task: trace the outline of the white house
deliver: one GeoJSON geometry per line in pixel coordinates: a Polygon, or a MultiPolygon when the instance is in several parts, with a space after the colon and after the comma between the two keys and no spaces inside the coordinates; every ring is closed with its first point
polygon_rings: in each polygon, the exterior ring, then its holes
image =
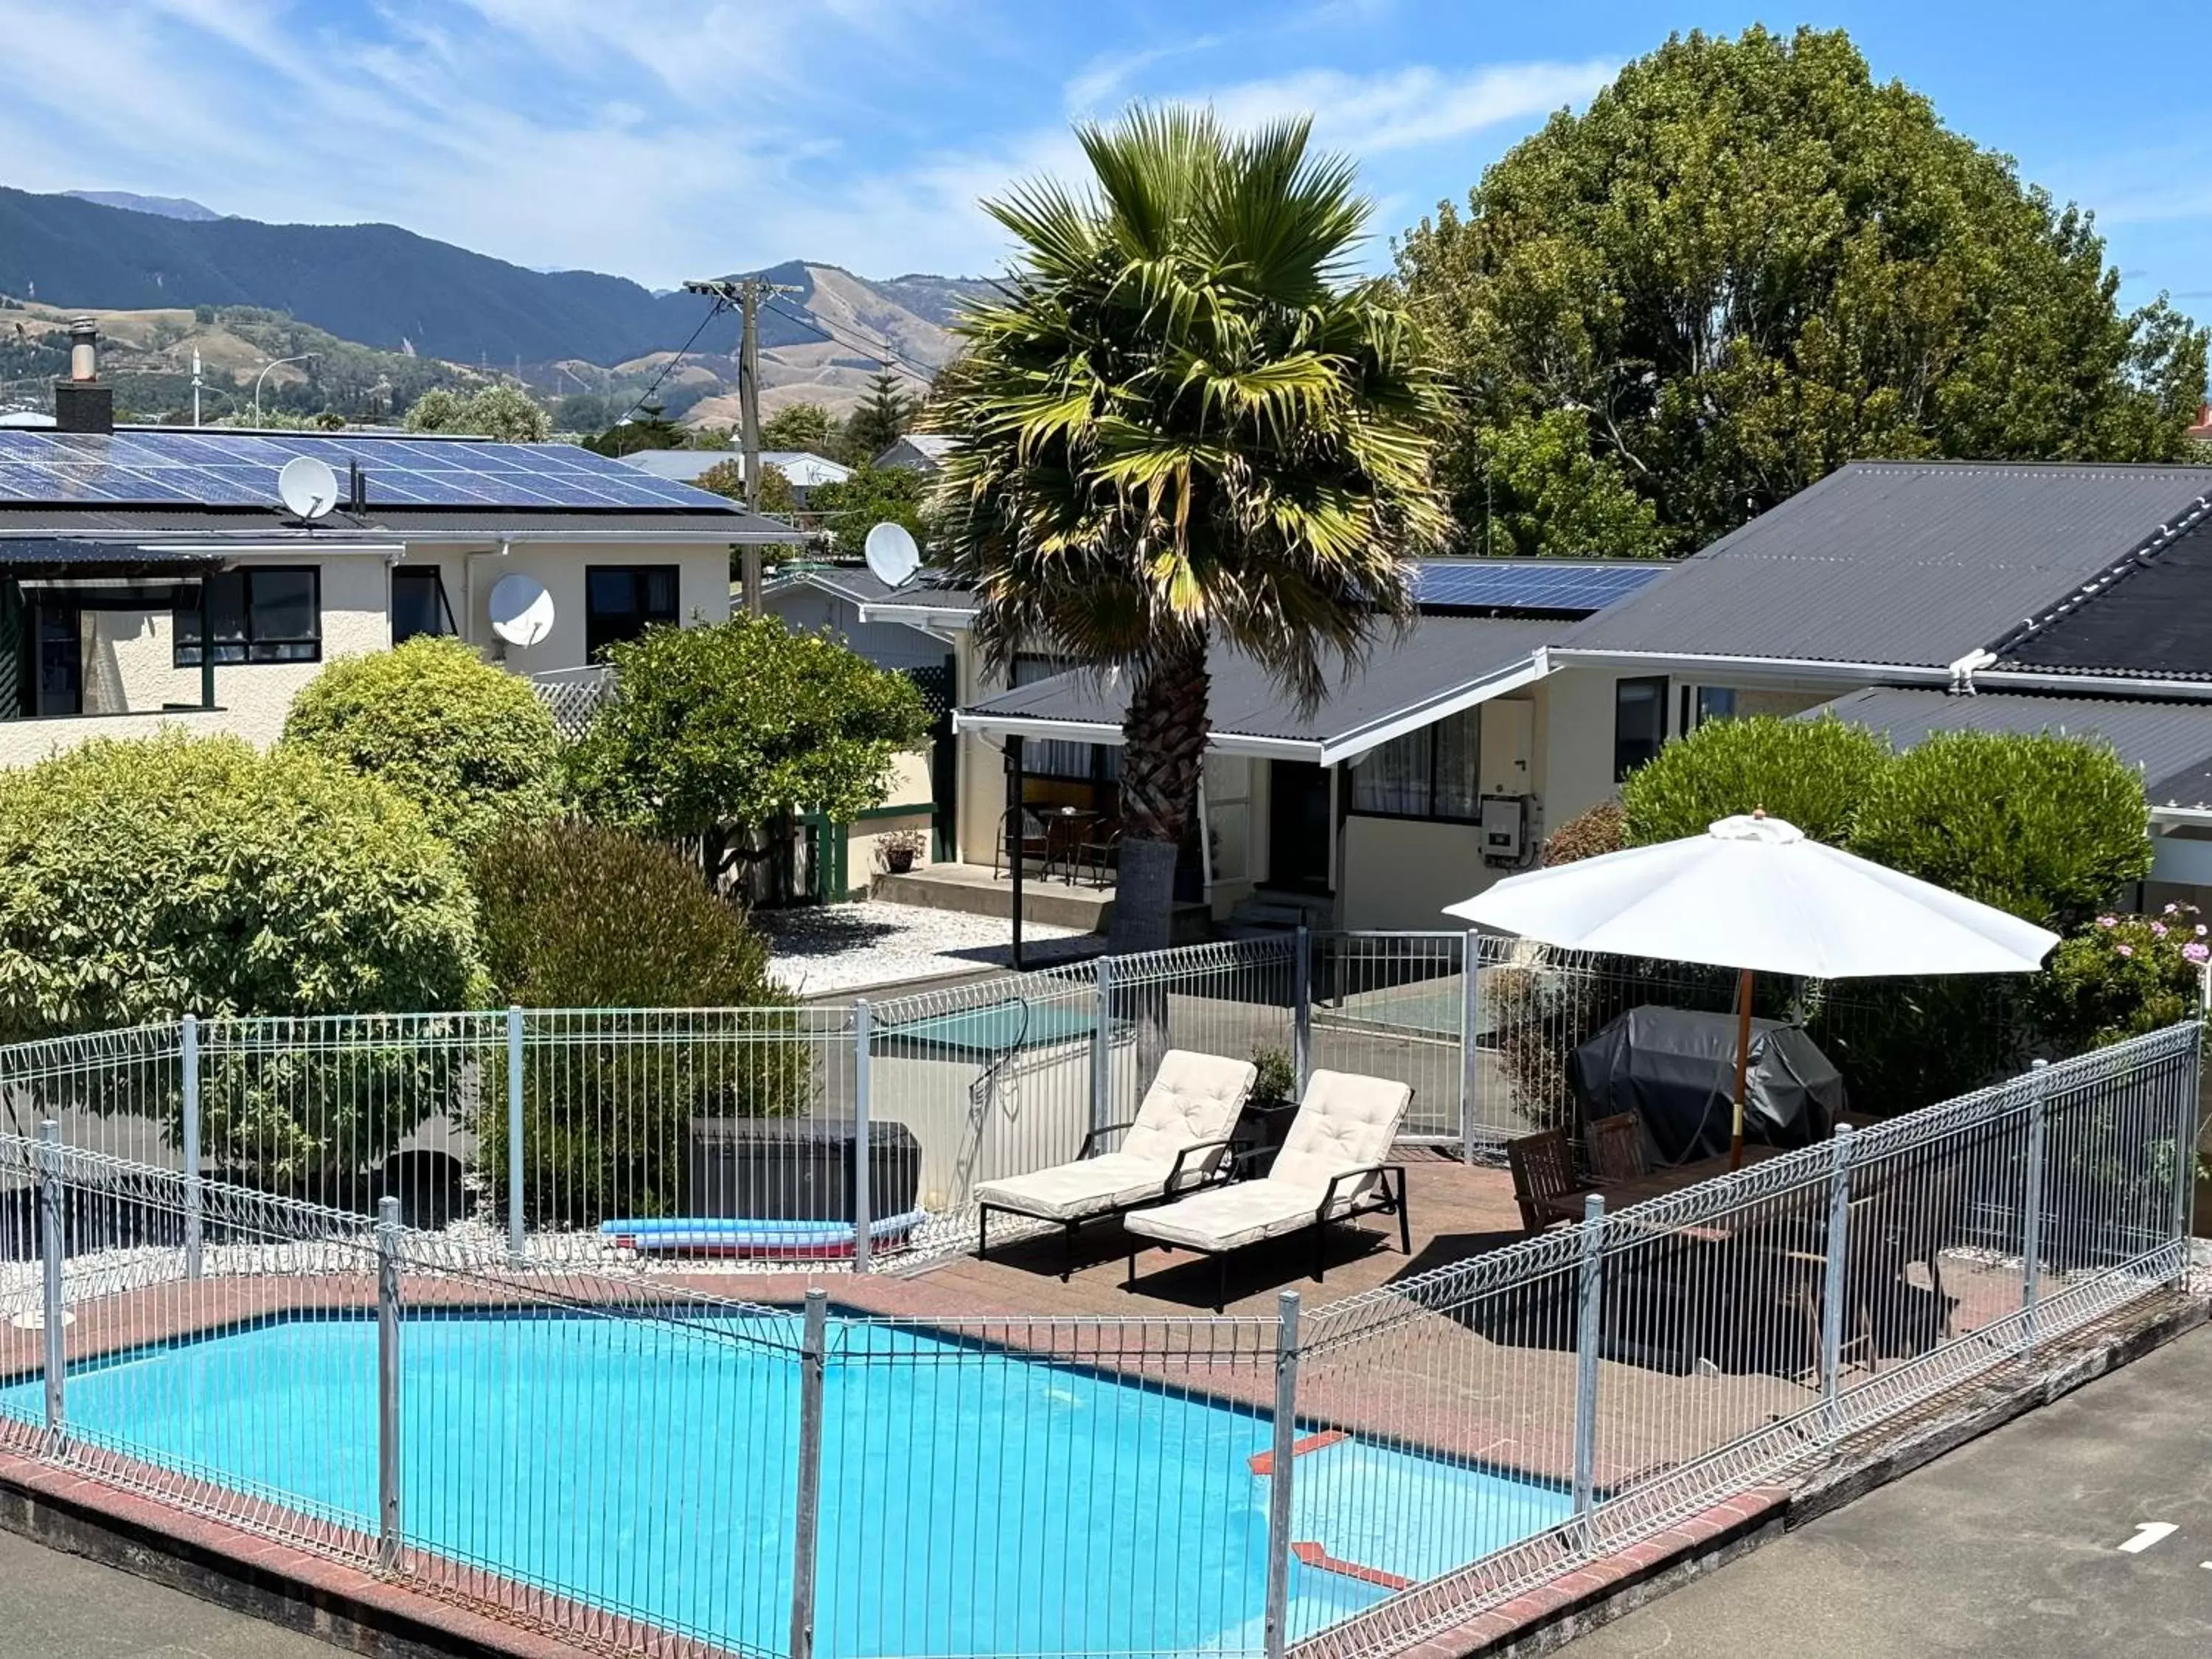
{"type": "MultiPolygon", "coordinates": [[[[1212,730],[1185,893],[1224,915],[1253,896],[1288,898],[1307,913],[1351,927],[1435,928],[1441,908],[1526,865],[1548,831],[1614,794],[1622,776],[1705,720],[1725,715],[1834,714],[1882,729],[1901,745],[1954,726],[2099,735],[2144,773],[2159,857],[2143,900],[2212,900],[2212,473],[2193,467],[1889,462],[1851,464],[1688,559],[1672,565],[1466,560],[1425,568],[1419,624],[1345,673],[1321,709],[1301,714],[1251,665],[1224,654],[1213,663],[1212,730]]],[[[960,647],[959,856],[989,866],[1006,805],[1009,739],[1020,738],[1024,800],[1111,815],[1116,809],[1121,688],[1044,658],[1017,661],[1011,687],[985,680],[966,644],[960,647]]],[[[863,620],[907,623],[966,641],[972,597],[925,583],[857,607],[863,620]]]]}
{"type": "Polygon", "coordinates": [[[142,735],[167,722],[269,743],[279,735],[293,696],[331,657],[384,648],[420,633],[455,634],[520,674],[582,670],[607,646],[653,625],[726,619],[732,545],[796,542],[789,526],[746,514],[724,498],[648,476],[573,446],[401,435],[110,427],[102,388],[88,378],[64,388],[58,430],[0,429],[0,765],[26,763],[94,735],[142,735]],[[528,647],[501,642],[490,629],[489,593],[504,575],[534,577],[552,604],[550,630],[528,647]],[[278,504],[277,472],[304,454],[325,461],[343,483],[337,508],[306,523],[278,504]]]}
{"type": "MultiPolygon", "coordinates": [[[[739,452],[691,449],[652,449],[637,451],[619,458],[626,465],[671,481],[692,483],[710,469],[726,463],[736,463],[740,477],[744,476],[744,457],[739,452]]],[[[842,483],[851,477],[851,469],[810,452],[763,451],[761,460],[782,476],[803,509],[811,489],[825,483],[842,483]]]]}

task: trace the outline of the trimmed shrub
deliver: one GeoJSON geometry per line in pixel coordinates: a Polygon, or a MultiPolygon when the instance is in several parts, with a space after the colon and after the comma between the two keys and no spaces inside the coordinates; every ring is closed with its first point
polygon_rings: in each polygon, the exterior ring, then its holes
{"type": "Polygon", "coordinates": [[[2106,744],[2067,736],[1960,731],[1934,733],[1875,773],[1853,818],[1847,845],[1862,856],[2063,933],[2087,921],[2127,885],[2148,875],[2153,858],[2141,776],[2106,744]]]}
{"type": "Polygon", "coordinates": [[[97,740],[27,769],[0,774],[0,1041],[170,1019],[187,1012],[295,1014],[456,1008],[481,998],[484,987],[470,896],[459,859],[400,794],[313,753],[282,748],[264,755],[240,739],[168,733],[145,740],[97,740]]]}
{"type": "Polygon", "coordinates": [[[921,695],[908,676],[878,667],[828,634],[793,633],[778,618],[738,617],[713,626],[651,629],[640,639],[610,648],[616,681],[584,737],[568,751],[567,763],[577,798],[592,817],[668,839],[698,837],[709,875],[720,877],[729,863],[732,832],[760,829],[792,810],[819,811],[842,823],[885,801],[891,757],[925,740],[932,723],[921,695]]]}
{"type": "Polygon", "coordinates": [[[1626,845],[1626,824],[1622,807],[1615,801],[1606,801],[1589,809],[1556,830],[1543,843],[1541,863],[1543,867],[1558,866],[1620,850],[1626,845]]]}
{"type": "Polygon", "coordinates": [[[2169,903],[2159,915],[2104,914],[2080,933],[2062,941],[2035,986],[2035,1010],[2042,1031],[2063,1053],[2081,1052],[2126,1040],[2197,1016],[2203,966],[2212,957],[2212,934],[2194,907],[2169,903]]]}
{"type": "Polygon", "coordinates": [[[1646,845],[1703,834],[1715,820],[1759,810],[1788,822],[1814,839],[1835,844],[1844,841],[1861,799],[1893,759],[1887,743],[1874,732],[1834,720],[1802,720],[1761,717],[1710,721],[1685,739],[1665,745],[1657,757],[1631,775],[1620,787],[1628,845],[1646,845]]]}
{"type": "Polygon", "coordinates": [[[523,679],[480,659],[472,648],[451,637],[418,636],[391,650],[335,660],[298,693],[285,725],[285,741],[390,784],[416,804],[433,829],[465,848],[478,845],[507,823],[547,817],[556,806],[560,739],[550,714],[523,679]]]}
{"type": "MultiPolygon", "coordinates": [[[[800,1017],[767,979],[768,949],[737,909],[707,890],[696,869],[665,848],[610,829],[575,822],[509,828],[483,850],[476,866],[489,968],[504,998],[530,1007],[587,1010],[745,1009],[695,1020],[592,1012],[564,1023],[560,1045],[538,1049],[525,1078],[526,1216],[533,1226],[584,1227],[613,1217],[678,1214],[687,1200],[687,1133],[691,1117],[802,1115],[814,1099],[813,1062],[800,1017]]],[[[507,1120],[504,1078],[486,1091],[479,1154],[496,1206],[505,1205],[507,1120]]]]}

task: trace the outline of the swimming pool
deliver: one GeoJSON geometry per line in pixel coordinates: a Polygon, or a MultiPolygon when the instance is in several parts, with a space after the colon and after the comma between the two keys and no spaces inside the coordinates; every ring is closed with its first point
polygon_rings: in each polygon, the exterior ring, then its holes
{"type": "MultiPolygon", "coordinates": [[[[1267,1484],[1249,1462],[1272,1442],[1268,1419],[1235,1406],[902,1328],[832,1319],[824,1394],[817,1652],[823,1655],[1256,1651],[1264,1603],[1267,1484]]],[[[403,1334],[403,1511],[408,1543],[678,1632],[769,1653],[787,1650],[799,1394],[795,1316],[645,1321],[572,1315],[526,1316],[409,1310],[403,1334]]],[[[66,1387],[72,1431],[144,1461],[193,1472],[374,1531],[376,1506],[376,1333],[373,1318],[350,1315],[285,1319],[72,1367],[66,1387]]],[[[1338,1565],[1292,1565],[1291,1630],[1304,1634],[1382,1597],[1388,1581],[1431,1577],[1560,1521],[1569,1500],[1558,1490],[1350,1437],[1297,1459],[1292,1536],[1338,1565]]],[[[0,1389],[0,1412],[36,1421],[42,1387],[35,1377],[0,1389]]]]}

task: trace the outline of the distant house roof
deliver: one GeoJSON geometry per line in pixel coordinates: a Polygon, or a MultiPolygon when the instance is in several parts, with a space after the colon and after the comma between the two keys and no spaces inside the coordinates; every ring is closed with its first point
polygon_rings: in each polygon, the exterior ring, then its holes
{"type": "MultiPolygon", "coordinates": [[[[974,596],[966,591],[945,586],[940,573],[925,568],[896,589],[889,586],[862,565],[831,565],[801,563],[783,566],[768,585],[769,591],[807,586],[868,607],[869,612],[896,610],[904,605],[939,611],[951,605],[969,611],[974,608],[974,596]]],[[[863,620],[908,621],[904,616],[868,614],[863,620]]]]}
{"type": "Polygon", "coordinates": [[[18,580],[47,572],[78,572],[89,566],[115,574],[198,569],[221,563],[221,554],[188,550],[146,548],[131,543],[67,538],[36,537],[0,538],[0,566],[18,580]]]}
{"type": "Polygon", "coordinates": [[[2145,775],[2147,793],[2154,806],[2178,798],[2160,792],[2166,780],[2212,768],[2212,703],[1996,692],[1960,696],[1921,688],[1872,688],[1847,695],[1797,718],[1810,719],[1827,714],[1881,732],[1899,748],[1911,748],[1935,732],[1965,731],[2057,734],[2101,738],[2145,775]]]}
{"type": "Polygon", "coordinates": [[[947,435],[908,433],[879,453],[872,464],[879,467],[900,467],[932,471],[940,467],[951,451],[956,440],[947,435]]]}
{"type": "MultiPolygon", "coordinates": [[[[1425,617],[1401,640],[1380,640],[1364,665],[1344,670],[1340,684],[1315,711],[1301,712],[1273,677],[1247,657],[1218,646],[1209,655],[1211,744],[1218,750],[1310,759],[1326,764],[1351,760],[1395,736],[1428,725],[1536,678],[1535,648],[1559,634],[1558,622],[1533,618],[1425,617]]],[[[957,713],[960,728],[1118,744],[1127,702],[1127,685],[1119,673],[1077,671],[997,694],[957,713]]]]}
{"type": "Polygon", "coordinates": [[[1696,554],[1638,595],[1594,617],[1559,639],[1562,652],[1825,662],[1938,671],[2003,638],[2212,500],[2212,471],[2196,467],[1929,462],[1857,462],[1845,466],[1696,554]]]}
{"type": "MultiPolygon", "coordinates": [[[[690,449],[651,449],[634,452],[620,458],[624,463],[656,477],[689,483],[719,465],[736,462],[743,477],[743,455],[736,452],[690,449]]],[[[795,489],[810,489],[826,483],[846,482],[851,477],[850,469],[810,452],[762,451],[762,462],[776,469],[795,489]]]]}

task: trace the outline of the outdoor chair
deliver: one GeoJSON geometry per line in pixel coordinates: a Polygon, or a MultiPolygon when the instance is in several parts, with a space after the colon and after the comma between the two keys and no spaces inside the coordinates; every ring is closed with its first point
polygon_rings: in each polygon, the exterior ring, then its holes
{"type": "Polygon", "coordinates": [[[1590,1121],[1586,1127],[1586,1143],[1591,1172],[1600,1184],[1639,1178],[1649,1173],[1640,1121],[1633,1113],[1621,1113],[1590,1121]]]}
{"type": "Polygon", "coordinates": [[[1110,873],[1117,869],[1121,832],[1119,823],[1103,818],[1090,827],[1076,850],[1076,864],[1078,874],[1102,890],[1109,884],[1110,873]]]}
{"type": "Polygon", "coordinates": [[[1059,1224],[1062,1230],[1062,1280],[1072,1274],[1076,1237],[1085,1222],[1117,1214],[1216,1181],[1227,1175],[1231,1136],[1257,1077],[1252,1062],[1172,1049],[1165,1054],[1133,1120],[1092,1130],[1085,1135],[1076,1160],[1035,1172],[987,1182],[976,1188],[979,1213],[978,1260],[986,1259],[989,1216],[994,1212],[1059,1224]],[[1126,1130],[1118,1149],[1096,1152],[1101,1139],[1126,1130]]]}
{"type": "Polygon", "coordinates": [[[1507,1141],[1508,1163],[1525,1233],[1534,1236],[1556,1222],[1579,1220],[1583,1213],[1582,1187],[1577,1177],[1571,1146],[1564,1129],[1552,1128],[1507,1141]]]}
{"type": "Polygon", "coordinates": [[[1008,807],[1001,815],[1000,831],[994,847],[994,878],[1006,872],[1010,856],[1019,859],[1025,868],[1033,860],[1048,872],[1051,853],[1050,837],[1045,822],[1033,809],[1008,807]]]}
{"type": "Polygon", "coordinates": [[[1216,1257],[1216,1312],[1226,1306],[1228,1255],[1249,1245],[1311,1230],[1315,1233],[1314,1279],[1324,1279],[1328,1224],[1372,1212],[1397,1216],[1402,1252],[1412,1255],[1403,1167],[1386,1163],[1412,1096],[1409,1085],[1395,1081],[1316,1069],[1310,1077],[1296,1116],[1266,1176],[1192,1194],[1160,1206],[1133,1211],[1123,1219],[1132,1241],[1126,1289],[1134,1290],[1139,1237],[1216,1257]]]}

